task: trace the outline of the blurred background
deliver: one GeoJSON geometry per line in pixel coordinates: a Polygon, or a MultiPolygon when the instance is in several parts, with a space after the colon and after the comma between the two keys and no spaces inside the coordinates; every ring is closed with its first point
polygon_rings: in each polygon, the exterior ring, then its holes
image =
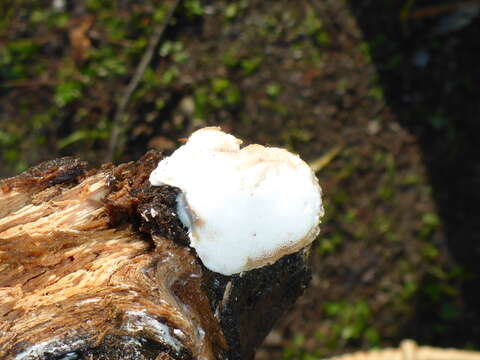
{"type": "Polygon", "coordinates": [[[286,147],[313,164],[324,190],[326,211],[321,234],[314,247],[312,284],[290,314],[280,321],[258,353],[257,359],[312,359],[356,350],[398,345],[401,339],[412,338],[421,344],[472,349],[480,349],[480,215],[477,209],[480,198],[480,148],[478,137],[480,114],[480,1],[426,0],[230,0],[114,0],[0,0],[0,176],[11,176],[43,160],[72,155],[98,165],[105,161],[123,162],[137,159],[150,148],[169,153],[181,144],[180,140],[202,126],[216,125],[250,142],[286,147]]]}

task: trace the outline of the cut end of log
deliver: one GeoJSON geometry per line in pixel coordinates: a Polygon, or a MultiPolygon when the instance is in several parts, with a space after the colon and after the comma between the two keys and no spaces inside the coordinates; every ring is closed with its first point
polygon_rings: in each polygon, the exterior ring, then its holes
{"type": "Polygon", "coordinates": [[[148,177],[161,158],[157,152],[150,152],[138,161],[115,166],[108,164],[98,169],[89,169],[87,164],[71,157],[41,164],[18,176],[0,181],[0,359],[249,359],[277,319],[291,306],[307,285],[309,278],[308,255],[305,250],[283,258],[274,265],[248,272],[243,276],[225,276],[211,272],[202,265],[193,249],[188,247],[188,235],[176,212],[176,200],[180,190],[170,186],[151,187],[148,177]]]}

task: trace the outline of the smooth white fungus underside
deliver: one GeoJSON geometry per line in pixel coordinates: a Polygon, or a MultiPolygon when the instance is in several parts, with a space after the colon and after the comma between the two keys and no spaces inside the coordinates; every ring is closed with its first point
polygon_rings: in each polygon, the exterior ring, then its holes
{"type": "Polygon", "coordinates": [[[319,222],[324,212],[321,199],[321,189],[314,174],[308,165],[297,156],[284,149],[252,145],[240,149],[241,140],[216,128],[209,127],[197,131],[191,135],[187,142],[168,157],[161,161],[149,177],[152,185],[166,184],[178,187],[183,191],[177,199],[177,212],[181,221],[189,230],[190,244],[208,269],[227,276],[271,264],[283,256],[298,251],[311,243],[319,233],[319,222]]]}

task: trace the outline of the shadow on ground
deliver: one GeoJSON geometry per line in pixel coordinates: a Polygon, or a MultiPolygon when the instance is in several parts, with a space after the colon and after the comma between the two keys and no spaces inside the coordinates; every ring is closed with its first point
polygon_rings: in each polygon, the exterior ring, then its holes
{"type": "MultiPolygon", "coordinates": [[[[460,26],[459,12],[436,2],[381,1],[348,1],[353,13],[370,48],[372,59],[379,75],[379,81],[385,92],[386,100],[402,125],[419,140],[437,208],[444,228],[444,239],[438,239],[447,250],[452,259],[464,272],[461,278],[460,305],[455,309],[432,303],[431,296],[420,295],[417,300],[416,315],[405,330],[405,337],[413,337],[421,342],[446,346],[474,346],[480,334],[480,291],[480,218],[478,208],[480,200],[480,145],[478,140],[480,112],[479,92],[480,76],[480,49],[479,36],[480,16],[473,19],[463,18],[465,27],[455,29],[455,20],[460,26]],[[443,312],[450,320],[450,331],[438,323],[438,314],[443,312]],[[414,4],[414,9],[408,9],[404,3],[414,4]],[[429,9],[425,12],[414,12],[415,9],[429,9]],[[431,331],[431,326],[438,327],[437,331],[431,331]]],[[[472,14],[476,9],[462,9],[472,14]]]]}

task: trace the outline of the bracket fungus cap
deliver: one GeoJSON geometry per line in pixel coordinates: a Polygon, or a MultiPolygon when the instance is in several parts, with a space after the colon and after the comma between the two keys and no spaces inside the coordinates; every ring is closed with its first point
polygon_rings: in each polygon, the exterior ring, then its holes
{"type": "Polygon", "coordinates": [[[318,181],[310,167],[298,156],[283,149],[255,144],[240,148],[242,141],[216,127],[207,127],[194,132],[185,144],[168,157],[159,162],[158,167],[150,174],[150,183],[155,186],[166,184],[180,188],[182,192],[177,199],[177,212],[181,221],[189,230],[190,246],[194,248],[203,263],[209,269],[227,276],[272,264],[283,256],[296,252],[309,245],[319,233],[319,222],[324,213],[318,181]]]}

